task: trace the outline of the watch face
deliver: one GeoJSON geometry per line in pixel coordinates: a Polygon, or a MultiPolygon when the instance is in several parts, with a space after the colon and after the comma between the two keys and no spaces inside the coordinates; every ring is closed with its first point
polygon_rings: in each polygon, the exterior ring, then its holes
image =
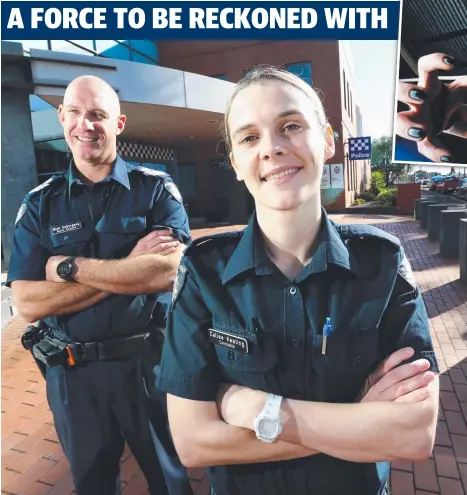
{"type": "Polygon", "coordinates": [[[278,428],[277,427],[276,421],[272,420],[268,418],[263,418],[260,422],[259,427],[260,433],[266,436],[272,436],[276,433],[278,428]]]}
{"type": "Polygon", "coordinates": [[[61,262],[57,267],[57,272],[60,277],[63,278],[69,277],[71,275],[72,269],[71,263],[67,262],[61,262]]]}

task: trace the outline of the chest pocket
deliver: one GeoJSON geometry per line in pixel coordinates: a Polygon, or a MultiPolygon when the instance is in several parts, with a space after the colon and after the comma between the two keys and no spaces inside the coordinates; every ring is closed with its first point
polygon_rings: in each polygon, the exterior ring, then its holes
{"type": "Polygon", "coordinates": [[[146,228],[146,216],[136,216],[130,217],[122,215],[122,216],[112,212],[112,216],[106,215],[98,222],[95,229],[99,237],[99,253],[101,258],[118,257],[116,258],[127,256],[131,251],[138,240],[144,236],[146,228]]]}
{"type": "Polygon", "coordinates": [[[322,353],[323,345],[323,335],[314,335],[313,344],[313,365],[316,372],[316,384],[317,400],[329,402],[354,402],[362,390],[368,376],[377,366],[382,358],[379,347],[378,327],[372,327],[354,330],[342,330],[334,332],[327,338],[325,355],[322,353]]]}
{"type": "Polygon", "coordinates": [[[246,340],[248,345],[248,353],[216,343],[212,343],[215,349],[220,365],[221,363],[225,381],[241,385],[247,386],[254,389],[266,391],[268,379],[271,374],[275,372],[278,364],[278,357],[276,344],[273,335],[267,332],[258,333],[241,328],[236,328],[219,324],[213,324],[213,330],[217,331],[229,336],[235,340],[237,338],[246,340]]]}
{"type": "Polygon", "coordinates": [[[55,255],[64,255],[77,256],[82,255],[86,247],[91,240],[92,236],[92,230],[84,224],[80,228],[66,232],[53,234],[52,227],[42,229],[41,235],[41,242],[47,249],[55,255]]]}

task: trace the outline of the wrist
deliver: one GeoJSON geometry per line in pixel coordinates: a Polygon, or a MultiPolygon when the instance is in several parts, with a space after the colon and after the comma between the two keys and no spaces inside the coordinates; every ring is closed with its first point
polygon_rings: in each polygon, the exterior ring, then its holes
{"type": "Polygon", "coordinates": [[[254,427],[255,420],[260,413],[263,409],[267,401],[269,394],[265,392],[250,389],[249,392],[251,392],[250,397],[246,397],[244,403],[251,404],[251,406],[246,412],[244,419],[244,423],[242,427],[250,430],[255,432],[255,425],[254,427]]]}
{"type": "Polygon", "coordinates": [[[81,257],[77,257],[76,259],[75,257],[73,264],[72,275],[73,279],[77,282],[82,282],[83,275],[84,271],[85,261],[86,259],[81,257]]]}

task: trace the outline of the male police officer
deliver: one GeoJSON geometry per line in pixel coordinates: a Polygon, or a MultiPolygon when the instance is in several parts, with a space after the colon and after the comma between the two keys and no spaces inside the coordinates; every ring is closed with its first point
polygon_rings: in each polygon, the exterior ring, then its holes
{"type": "Polygon", "coordinates": [[[45,339],[36,345],[35,354],[49,364],[46,374],[48,399],[61,445],[70,463],[77,495],[112,495],[119,492],[119,461],[123,452],[125,439],[146,476],[151,494],[169,493],[183,495],[192,492],[186,474],[171,446],[167,431],[156,431],[165,439],[157,438],[148,411],[156,406],[148,398],[144,375],[156,359],[150,348],[159,335],[155,327],[163,328],[165,315],[161,294],[170,291],[183,247],[190,239],[188,221],[178,190],[168,175],[126,163],[117,154],[116,139],[125,129],[126,117],[121,114],[118,96],[108,84],[96,77],[86,76],[75,79],[68,87],[58,113],[66,141],[74,156],[68,173],[52,178],[26,195],[17,217],[8,281],[11,285],[18,310],[30,323],[41,319],[48,330],[45,339]],[[168,492],[160,466],[157,449],[162,456],[168,492]]]}

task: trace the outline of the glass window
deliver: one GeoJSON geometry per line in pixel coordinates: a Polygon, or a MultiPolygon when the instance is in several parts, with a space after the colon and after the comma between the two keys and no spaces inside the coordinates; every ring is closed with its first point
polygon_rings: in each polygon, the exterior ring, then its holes
{"type": "Polygon", "coordinates": [[[42,149],[38,148],[36,143],[36,156],[37,172],[39,176],[52,175],[68,170],[71,158],[71,155],[51,149],[42,149]]]}
{"type": "Polygon", "coordinates": [[[132,51],[132,60],[136,62],[145,63],[155,65],[158,61],[158,53],[157,46],[152,42],[148,40],[132,40],[127,42],[133,48],[139,52],[132,51]]]}
{"type": "Polygon", "coordinates": [[[75,46],[67,41],[65,40],[51,40],[51,46],[53,51],[69,53],[92,56],[93,54],[83,48],[92,48],[92,42],[88,41],[76,40],[76,43],[80,45],[80,47],[75,46]]]}
{"type": "Polygon", "coordinates": [[[29,98],[31,112],[34,112],[51,109],[56,108],[38,96],[30,93],[29,98]]]}
{"type": "MultiPolygon", "coordinates": [[[[108,58],[112,58],[122,60],[131,60],[130,55],[130,48],[126,46],[118,44],[114,41],[111,41],[111,45],[104,49],[101,49],[100,41],[96,40],[98,52],[102,55],[108,58]]],[[[128,43],[123,40],[122,42],[128,43]]]]}
{"type": "Polygon", "coordinates": [[[185,201],[188,201],[196,198],[196,185],[195,167],[191,164],[179,164],[178,168],[179,188],[182,195],[185,201]]]}
{"type": "Polygon", "coordinates": [[[312,84],[312,74],[311,63],[307,62],[305,63],[288,64],[286,67],[288,71],[294,74],[299,77],[304,81],[311,86],[312,84]]]}

